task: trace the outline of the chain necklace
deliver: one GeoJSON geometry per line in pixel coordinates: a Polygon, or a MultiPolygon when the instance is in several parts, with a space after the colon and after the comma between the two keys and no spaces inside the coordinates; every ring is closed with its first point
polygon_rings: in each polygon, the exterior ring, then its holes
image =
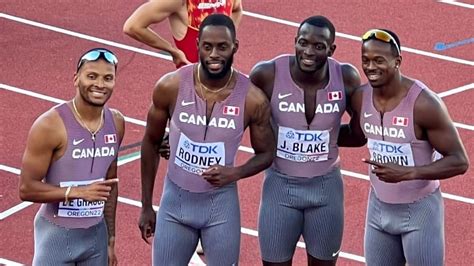
{"type": "MultiPolygon", "coordinates": [[[[201,95],[202,93],[202,88],[203,88],[207,91],[213,93],[218,93],[228,87],[230,83],[232,80],[234,74],[234,70],[235,69],[231,68],[231,74],[228,80],[224,86],[216,90],[212,90],[210,89],[201,82],[199,67],[201,66],[199,63],[197,70],[197,81],[199,82],[201,89],[201,95]]],[[[203,96],[204,98],[204,95],[203,96]]]]}
{"type": "Polygon", "coordinates": [[[72,102],[74,110],[78,117],[81,125],[88,130],[91,135],[92,140],[95,141],[95,136],[98,131],[99,131],[103,124],[104,109],[102,108],[100,117],[100,121],[99,125],[95,131],[92,131],[86,124],[83,120],[80,114],[77,109],[75,102],[75,99],[73,99],[72,102]]]}

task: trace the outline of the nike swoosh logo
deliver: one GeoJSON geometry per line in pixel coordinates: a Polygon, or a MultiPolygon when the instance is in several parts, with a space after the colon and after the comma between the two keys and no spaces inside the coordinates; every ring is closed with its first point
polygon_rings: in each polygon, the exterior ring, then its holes
{"type": "Polygon", "coordinates": [[[182,106],[186,106],[191,105],[195,103],[194,101],[190,102],[185,102],[184,99],[181,103],[182,106]]]}
{"type": "Polygon", "coordinates": [[[364,112],[364,118],[367,118],[372,116],[373,114],[368,113],[364,112]]]}
{"type": "Polygon", "coordinates": [[[84,138],[79,140],[73,139],[73,145],[75,146],[83,142],[84,140],[84,138]]]}
{"type": "Polygon", "coordinates": [[[280,100],[290,96],[292,95],[292,93],[282,94],[279,93],[278,95],[278,99],[280,99],[280,100]]]}
{"type": "Polygon", "coordinates": [[[336,251],[338,252],[332,253],[333,258],[334,257],[337,256],[339,254],[340,250],[336,251]]]}

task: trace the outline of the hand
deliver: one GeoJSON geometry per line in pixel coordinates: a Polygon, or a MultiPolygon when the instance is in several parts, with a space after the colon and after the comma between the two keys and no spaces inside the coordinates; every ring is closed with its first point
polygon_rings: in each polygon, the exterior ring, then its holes
{"type": "Polygon", "coordinates": [[[235,167],[227,167],[219,165],[213,165],[203,172],[202,171],[201,176],[212,185],[217,187],[221,187],[231,183],[239,179],[235,167]]]}
{"type": "Polygon", "coordinates": [[[186,56],[185,56],[184,52],[178,49],[176,49],[171,52],[171,55],[173,59],[174,64],[178,67],[180,67],[184,65],[191,64],[191,62],[187,60],[186,56]]]}
{"type": "Polygon", "coordinates": [[[118,264],[117,258],[115,252],[115,237],[111,237],[109,240],[108,247],[108,266],[117,266],[118,264]]]}
{"type": "Polygon", "coordinates": [[[367,159],[363,159],[363,162],[373,166],[372,172],[382,181],[389,183],[397,183],[403,181],[412,180],[414,175],[414,167],[408,167],[399,165],[392,163],[380,163],[367,159]]]}
{"type": "Polygon", "coordinates": [[[156,220],[156,212],[150,207],[146,208],[142,207],[138,225],[140,229],[142,238],[147,244],[151,244],[149,240],[147,239],[154,236],[156,220]]]}
{"type": "Polygon", "coordinates": [[[113,186],[118,182],[118,179],[107,179],[107,180],[95,182],[85,186],[71,187],[70,198],[79,198],[83,199],[87,201],[107,201],[113,186]]]}
{"type": "Polygon", "coordinates": [[[162,158],[166,159],[167,160],[169,159],[170,153],[169,137],[169,133],[165,132],[165,134],[163,138],[162,142],[158,150],[158,152],[162,158]]]}

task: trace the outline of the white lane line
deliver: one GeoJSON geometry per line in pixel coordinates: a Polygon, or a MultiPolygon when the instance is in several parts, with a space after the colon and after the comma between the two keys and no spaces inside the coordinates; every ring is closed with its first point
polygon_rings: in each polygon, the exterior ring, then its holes
{"type": "MultiPolygon", "coordinates": [[[[25,95],[40,99],[46,100],[52,102],[58,103],[62,103],[66,101],[61,99],[60,99],[27,90],[0,83],[0,89],[4,89],[10,91],[25,95]]],[[[132,123],[137,125],[146,126],[146,122],[138,119],[132,118],[125,116],[125,121],[132,123]]],[[[474,126],[460,123],[454,122],[454,124],[456,127],[469,130],[474,131],[474,126]]],[[[240,145],[239,150],[251,153],[253,153],[253,149],[249,147],[241,146],[240,145]]],[[[459,89],[457,88],[455,89],[451,89],[454,90],[459,89]]],[[[451,95],[455,93],[450,93],[450,95],[451,95]]]]}
{"type": "Polygon", "coordinates": [[[0,13],[0,18],[4,17],[3,18],[32,26],[56,32],[75,37],[107,45],[139,53],[159,58],[171,61],[172,60],[171,56],[162,54],[155,52],[123,44],[92,36],[64,29],[59,27],[53,26],[38,22],[18,17],[10,15],[4,13],[0,13]]]}
{"type": "MultiPolygon", "coordinates": [[[[131,46],[84,34],[68,30],[58,27],[22,18],[14,16],[4,13],[0,13],[0,17],[21,23],[45,29],[68,35],[96,42],[123,49],[164,59],[171,61],[171,57],[170,56],[131,46]]],[[[402,50],[408,52],[429,57],[466,65],[474,66],[474,61],[467,60],[433,53],[407,47],[402,47],[402,50]]],[[[278,23],[295,27],[298,27],[298,23],[286,20],[247,11],[244,11],[243,14],[252,17],[264,20],[278,23]]],[[[360,41],[361,38],[353,35],[337,32],[336,36],[352,40],[360,41]]]]}
{"type": "MultiPolygon", "coordinates": [[[[421,50],[404,46],[403,45],[401,50],[407,52],[425,56],[453,62],[467,65],[474,66],[474,61],[467,60],[453,57],[434,53],[421,50]]],[[[298,27],[299,23],[294,22],[269,16],[252,12],[247,11],[243,11],[243,14],[256,18],[277,23],[294,27],[298,27]]],[[[360,37],[344,33],[336,32],[336,36],[348,39],[357,41],[361,41],[360,37]]]]}
{"type": "Polygon", "coordinates": [[[471,83],[466,85],[452,89],[439,93],[438,94],[439,97],[441,98],[455,94],[469,90],[474,88],[474,83],[471,83]]]}
{"type": "Polygon", "coordinates": [[[441,3],[453,5],[461,7],[470,9],[474,9],[474,5],[472,4],[465,3],[454,0],[440,0],[437,2],[441,3]]]}
{"type": "Polygon", "coordinates": [[[12,261],[4,258],[0,258],[0,265],[11,266],[22,266],[25,265],[14,261],[12,261]]]}
{"type": "Polygon", "coordinates": [[[26,202],[22,202],[19,204],[14,206],[0,213],[0,221],[15,213],[20,211],[34,204],[33,203],[33,202],[24,201],[26,202]]]}

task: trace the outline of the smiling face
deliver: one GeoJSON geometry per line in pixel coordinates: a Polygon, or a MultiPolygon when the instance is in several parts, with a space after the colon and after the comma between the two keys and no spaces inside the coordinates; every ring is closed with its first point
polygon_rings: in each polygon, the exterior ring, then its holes
{"type": "Polygon", "coordinates": [[[115,83],[115,66],[102,59],[85,63],[74,76],[74,84],[78,91],[83,101],[91,105],[100,107],[104,105],[108,100],[111,97],[115,83]]]}
{"type": "Polygon", "coordinates": [[[225,26],[218,26],[210,25],[203,28],[198,43],[200,62],[207,77],[211,79],[220,79],[226,76],[229,72],[232,66],[233,61],[233,57],[238,48],[238,41],[233,39],[230,30],[225,26]]]}
{"type": "Polygon", "coordinates": [[[391,82],[395,76],[399,73],[399,67],[401,63],[401,57],[394,54],[390,44],[374,39],[366,41],[362,43],[362,68],[368,80],[372,87],[381,87],[391,82]]]}
{"type": "Polygon", "coordinates": [[[326,64],[328,57],[331,57],[336,47],[333,43],[333,38],[329,29],[325,27],[320,27],[305,23],[301,27],[295,40],[295,52],[297,64],[299,69],[304,72],[314,72],[322,68],[326,64]]]}

